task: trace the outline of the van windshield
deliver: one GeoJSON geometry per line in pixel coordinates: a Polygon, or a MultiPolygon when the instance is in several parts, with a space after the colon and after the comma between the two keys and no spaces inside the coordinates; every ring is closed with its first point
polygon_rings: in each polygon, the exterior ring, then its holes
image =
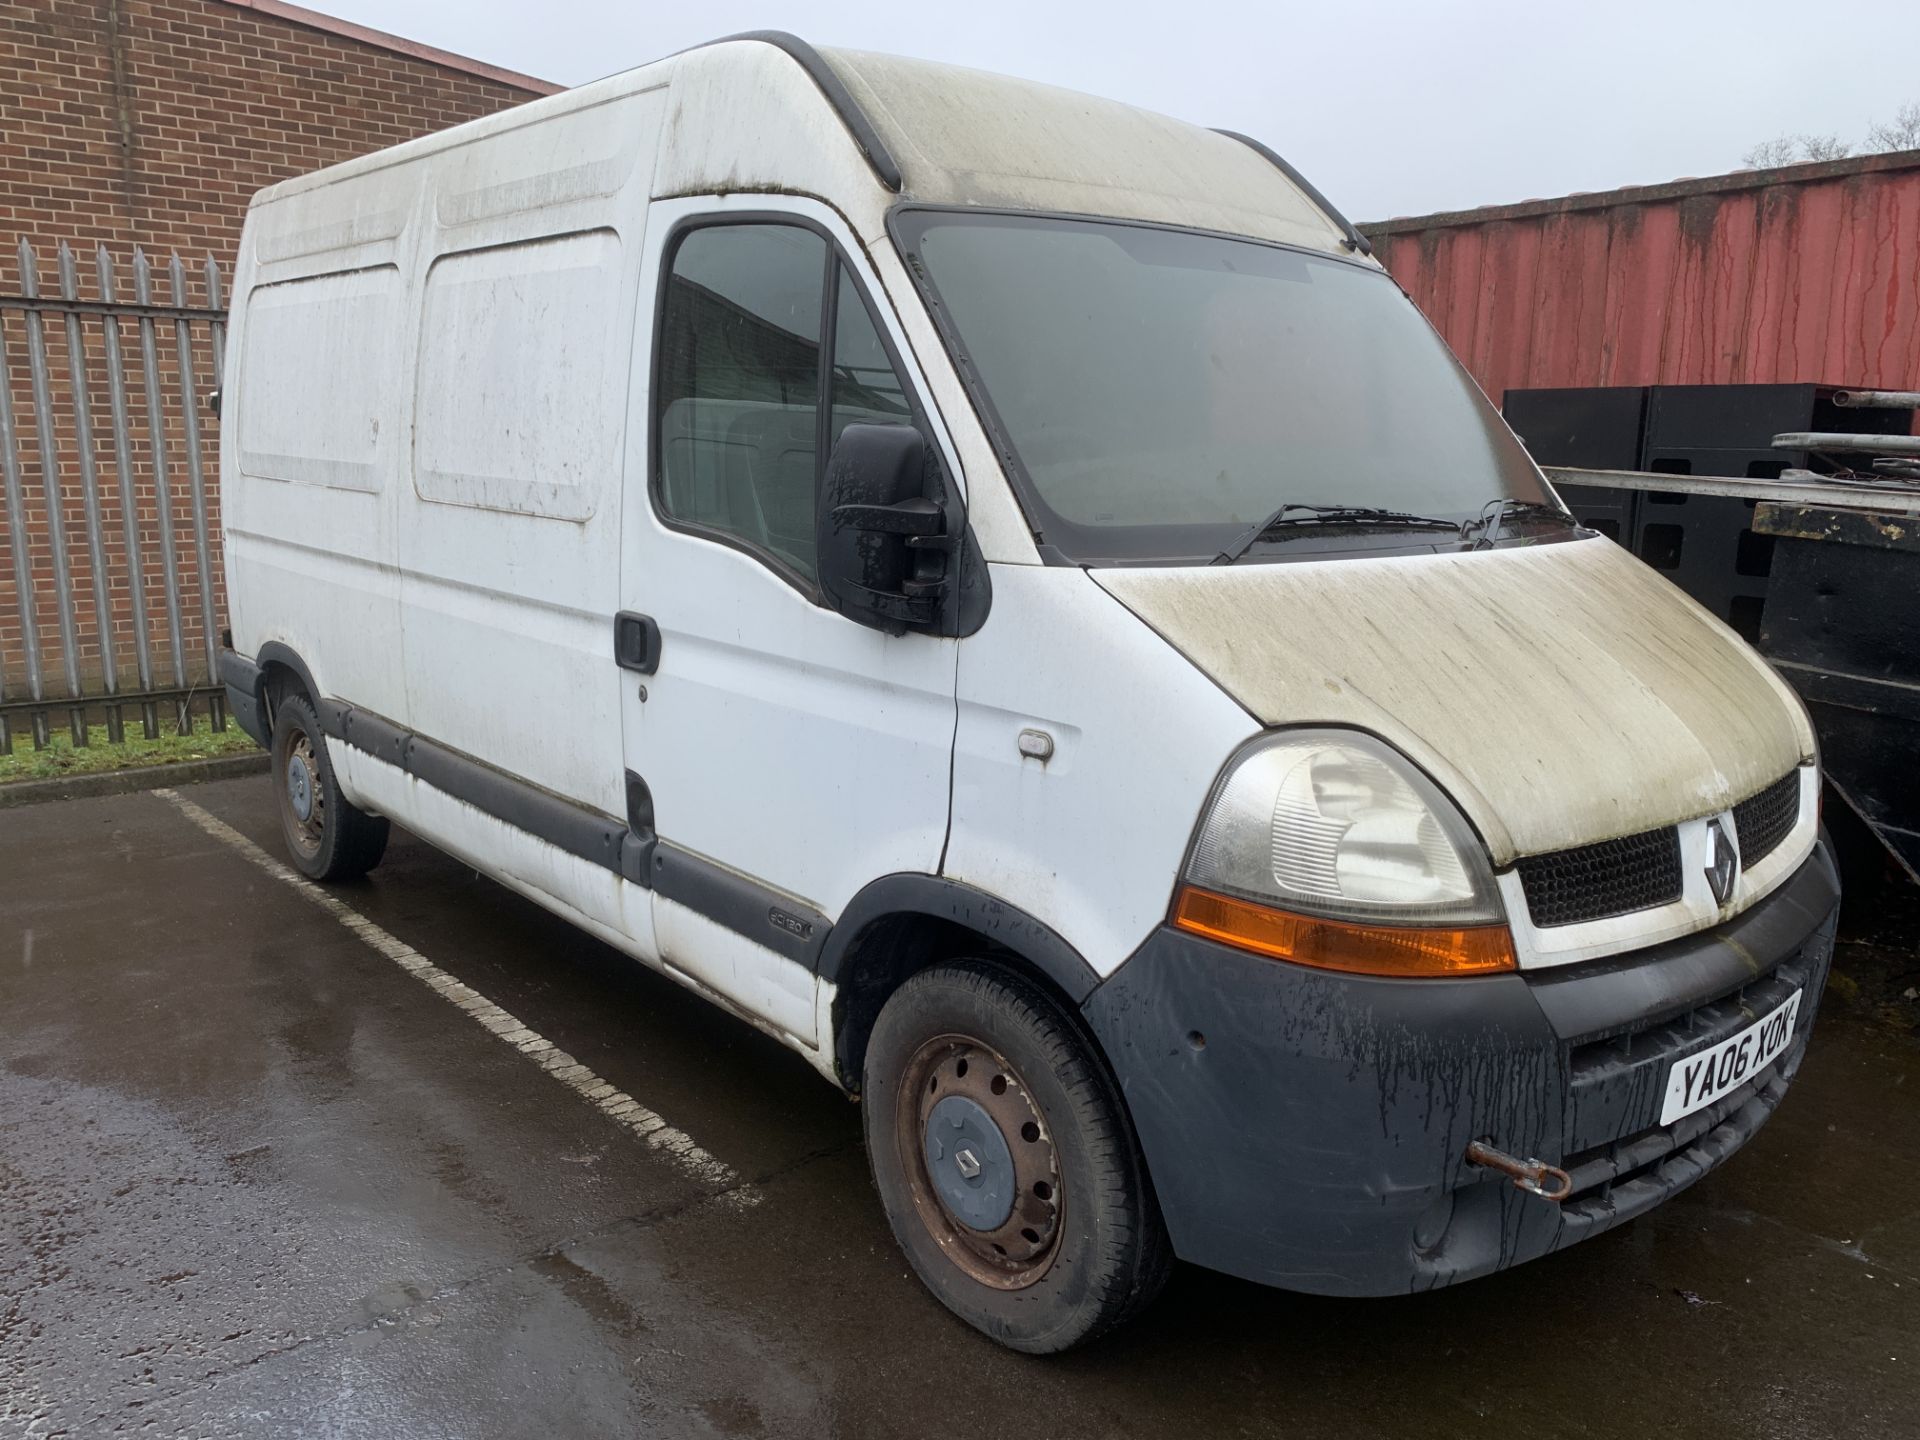
{"type": "MultiPolygon", "coordinates": [[[[1361,507],[1470,521],[1496,501],[1549,502],[1531,460],[1427,322],[1387,275],[1369,266],[1254,241],[1116,222],[910,209],[896,212],[896,233],[1005,452],[1035,529],[1050,548],[1079,563],[1191,563],[1210,560],[1281,506],[1361,507]]],[[[1455,543],[1444,532],[1406,533],[1378,524],[1352,539],[1359,544],[1455,543]]],[[[1248,560],[1291,558],[1277,542],[1249,548],[1248,560]]]]}

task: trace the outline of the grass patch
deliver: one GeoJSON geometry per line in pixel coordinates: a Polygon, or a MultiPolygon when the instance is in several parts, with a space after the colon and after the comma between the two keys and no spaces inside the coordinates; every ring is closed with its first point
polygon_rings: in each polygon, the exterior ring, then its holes
{"type": "Polygon", "coordinates": [[[92,727],[92,743],[83,749],[75,747],[65,726],[54,726],[48,749],[34,751],[30,732],[23,725],[15,729],[13,754],[0,754],[0,784],[147,767],[256,751],[255,742],[230,719],[224,732],[213,731],[207,717],[196,717],[191,735],[176,735],[169,720],[163,717],[161,737],[149,741],[140,733],[136,710],[129,718],[126,741],[109,745],[104,724],[92,727]]]}

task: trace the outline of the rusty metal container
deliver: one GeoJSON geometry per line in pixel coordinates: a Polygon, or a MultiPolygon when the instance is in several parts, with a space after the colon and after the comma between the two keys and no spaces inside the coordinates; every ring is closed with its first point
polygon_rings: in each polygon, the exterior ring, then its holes
{"type": "Polygon", "coordinates": [[[1491,397],[1520,388],[1821,382],[1840,377],[1855,385],[1907,390],[1920,383],[1920,151],[1909,151],[1362,225],[1382,261],[1425,311],[1491,397]]]}

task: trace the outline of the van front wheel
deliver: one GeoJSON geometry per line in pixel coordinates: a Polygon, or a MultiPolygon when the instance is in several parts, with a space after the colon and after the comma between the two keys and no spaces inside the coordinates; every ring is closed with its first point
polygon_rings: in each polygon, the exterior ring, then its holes
{"type": "Polygon", "coordinates": [[[314,880],[339,880],[362,876],[381,860],[389,838],[389,821],[355,808],[340,791],[314,710],[304,697],[288,697],[275,709],[272,739],[272,770],[284,834],[294,866],[314,880]]]}
{"type": "Polygon", "coordinates": [[[1117,1090],[1085,1040],[1045,990],[1023,978],[976,961],[940,965],[912,977],[890,998],[879,1016],[865,1057],[862,1095],[866,1141],[873,1177],[897,1239],[919,1277],[950,1310],[1000,1343],[1031,1353],[1059,1352],[1113,1328],[1145,1306],[1163,1286],[1171,1265],[1170,1248],[1141,1155],[1117,1090]]]}

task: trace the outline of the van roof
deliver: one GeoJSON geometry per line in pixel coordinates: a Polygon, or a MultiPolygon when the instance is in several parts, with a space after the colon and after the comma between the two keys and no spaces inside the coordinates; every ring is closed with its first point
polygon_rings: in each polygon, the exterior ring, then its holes
{"type": "MultiPolygon", "coordinates": [[[[1254,142],[1115,101],[963,67],[852,50],[819,49],[777,31],[729,38],[270,187],[254,198],[256,206],[566,113],[671,84],[676,92],[678,154],[662,157],[656,193],[794,191],[794,139],[857,147],[881,208],[899,198],[928,204],[1096,215],[1255,236],[1324,251],[1367,250],[1356,230],[1278,155],[1254,142]],[[764,115],[770,105],[789,111],[787,128],[769,130],[764,115]],[[838,131],[836,142],[811,138],[838,131]]],[[[846,209],[844,194],[819,196],[846,209]]]]}
{"type": "Polygon", "coordinates": [[[900,164],[903,193],[926,203],[1096,214],[1259,235],[1327,248],[1339,248],[1351,227],[1278,156],[1247,140],[1108,99],[979,70],[867,52],[832,49],[822,51],[900,164]]]}

